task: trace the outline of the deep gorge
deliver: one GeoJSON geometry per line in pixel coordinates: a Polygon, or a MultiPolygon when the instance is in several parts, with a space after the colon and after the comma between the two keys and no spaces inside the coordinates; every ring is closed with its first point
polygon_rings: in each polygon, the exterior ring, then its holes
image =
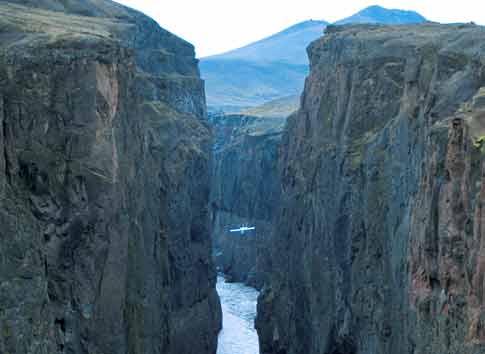
{"type": "Polygon", "coordinates": [[[233,114],[209,115],[209,119],[214,133],[214,160],[211,184],[211,204],[213,228],[212,232],[216,266],[225,274],[226,279],[236,282],[243,282],[258,289],[262,288],[270,269],[271,229],[272,231],[274,213],[279,202],[279,176],[277,164],[282,133],[287,117],[261,117],[233,114]],[[241,235],[228,232],[230,228],[242,224],[249,224],[256,227],[254,231],[241,235]]]}
{"type": "Polygon", "coordinates": [[[485,351],[483,234],[485,109],[485,28],[472,24],[443,25],[436,23],[394,25],[364,24],[327,27],[324,35],[307,48],[311,68],[297,108],[282,99],[269,111],[255,109],[229,113],[211,111],[208,115],[204,88],[193,46],[160,27],[149,17],[108,0],[0,1],[0,354],[216,354],[228,354],[235,348],[252,354],[258,343],[260,354],[480,354],[485,351]],[[246,224],[257,228],[243,235],[229,234],[229,228],[246,224]],[[222,310],[231,322],[223,329],[222,310]]]}

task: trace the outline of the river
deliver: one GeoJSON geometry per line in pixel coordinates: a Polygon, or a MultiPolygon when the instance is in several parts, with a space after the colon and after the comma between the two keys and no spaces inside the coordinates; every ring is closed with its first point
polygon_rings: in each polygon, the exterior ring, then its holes
{"type": "Polygon", "coordinates": [[[220,296],[223,315],[223,328],[220,333],[218,339],[218,347],[217,354],[259,354],[259,345],[257,333],[254,327],[254,321],[256,314],[258,291],[252,288],[239,283],[225,283],[223,277],[219,276],[217,283],[217,290],[220,296]]]}

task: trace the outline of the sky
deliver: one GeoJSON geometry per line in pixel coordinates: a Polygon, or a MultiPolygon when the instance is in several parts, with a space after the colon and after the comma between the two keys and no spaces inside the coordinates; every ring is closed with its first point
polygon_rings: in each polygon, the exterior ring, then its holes
{"type": "Polygon", "coordinates": [[[153,18],[164,28],[192,43],[196,49],[196,54],[199,58],[224,52],[237,48],[271,35],[299,22],[311,19],[332,22],[351,15],[370,5],[378,5],[388,8],[393,8],[417,11],[429,20],[445,23],[458,22],[474,22],[485,26],[485,1],[480,0],[328,0],[192,0],[117,0],[115,1],[139,10],[153,18]]]}

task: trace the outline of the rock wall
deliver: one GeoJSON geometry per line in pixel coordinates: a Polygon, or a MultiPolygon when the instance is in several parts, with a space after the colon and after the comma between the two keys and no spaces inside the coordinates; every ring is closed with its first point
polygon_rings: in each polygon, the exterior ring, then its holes
{"type": "Polygon", "coordinates": [[[218,114],[209,117],[214,133],[214,158],[211,197],[215,262],[219,269],[225,273],[226,278],[232,281],[243,282],[260,289],[270,268],[269,253],[273,214],[279,198],[279,174],[277,169],[278,151],[286,118],[272,118],[241,115],[230,115],[218,114]],[[229,229],[240,226],[244,224],[255,226],[256,230],[242,234],[230,233],[229,229]]]}
{"type": "Polygon", "coordinates": [[[485,193],[484,167],[485,111],[484,101],[485,65],[484,28],[473,25],[424,25],[387,27],[378,25],[329,27],[326,36],[309,47],[311,67],[299,111],[289,122],[282,144],[281,168],[282,172],[281,208],[276,219],[272,253],[272,271],[269,283],[260,296],[257,322],[262,354],[295,354],[482,353],[485,349],[483,302],[482,209],[485,193]]]}
{"type": "Polygon", "coordinates": [[[158,27],[155,22],[141,14],[111,2],[97,1],[41,1],[23,5],[0,2],[0,352],[5,354],[100,353],[161,354],[214,354],[221,317],[211,256],[209,202],[211,137],[206,119],[204,92],[192,46],[158,27]]]}

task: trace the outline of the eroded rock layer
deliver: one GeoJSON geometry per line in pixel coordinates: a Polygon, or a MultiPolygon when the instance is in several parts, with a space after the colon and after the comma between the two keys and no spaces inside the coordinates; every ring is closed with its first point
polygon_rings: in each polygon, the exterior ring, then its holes
{"type": "Polygon", "coordinates": [[[270,281],[260,297],[257,325],[263,354],[293,354],[484,353],[485,347],[483,284],[483,206],[485,193],[483,167],[485,128],[484,92],[485,88],[485,29],[474,25],[450,25],[425,24],[413,26],[361,26],[329,27],[326,36],[309,47],[311,73],[307,79],[300,109],[290,121],[282,143],[282,176],[281,209],[277,216],[270,281]]]}
{"type": "Polygon", "coordinates": [[[211,137],[205,118],[204,92],[192,46],[160,28],[155,22],[141,14],[108,1],[35,1],[0,2],[0,352],[11,354],[50,354],[55,353],[90,354],[113,353],[148,354],[215,353],[216,335],[220,325],[220,307],[215,289],[215,276],[210,255],[210,222],[208,208],[211,137]]]}
{"type": "Polygon", "coordinates": [[[211,115],[210,120],[214,133],[214,159],[211,196],[214,252],[216,264],[229,280],[246,283],[257,288],[261,288],[270,267],[269,260],[269,251],[273,214],[279,198],[279,174],[277,168],[278,152],[286,117],[258,117],[234,114],[228,115],[211,115]],[[255,226],[256,230],[241,234],[228,232],[232,228],[236,228],[242,225],[255,226]]]}

